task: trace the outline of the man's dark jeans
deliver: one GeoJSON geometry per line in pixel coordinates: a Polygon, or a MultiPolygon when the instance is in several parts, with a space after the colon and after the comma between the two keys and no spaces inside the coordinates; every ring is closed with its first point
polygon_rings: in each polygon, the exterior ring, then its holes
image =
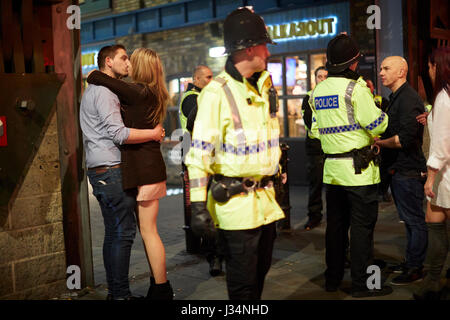
{"type": "Polygon", "coordinates": [[[377,219],[378,212],[377,189],[377,185],[357,186],[346,186],[330,185],[326,184],[327,215],[326,242],[326,259],[327,269],[325,272],[325,276],[327,284],[335,286],[339,286],[344,276],[344,268],[346,245],[348,241],[348,229],[350,224],[350,244],[351,266],[352,291],[360,291],[367,290],[366,282],[367,278],[367,268],[372,257],[373,245],[373,233],[377,219]]]}
{"type": "Polygon", "coordinates": [[[135,194],[126,192],[122,189],[122,176],[120,168],[112,168],[103,173],[97,174],[92,170],[88,170],[88,174],[89,180],[93,188],[93,192],[99,203],[104,220],[105,232],[103,247],[103,256],[108,285],[109,294],[111,294],[113,299],[124,298],[130,295],[129,284],[128,278],[131,249],[136,233],[136,219],[134,213],[136,202],[135,194]]]}
{"type": "Polygon", "coordinates": [[[394,200],[400,219],[405,223],[407,239],[405,261],[406,259],[406,267],[411,268],[422,268],[426,255],[428,234],[427,227],[425,220],[425,214],[423,210],[424,194],[424,179],[419,177],[409,177],[396,172],[392,178],[391,185],[391,189],[394,200]]]}

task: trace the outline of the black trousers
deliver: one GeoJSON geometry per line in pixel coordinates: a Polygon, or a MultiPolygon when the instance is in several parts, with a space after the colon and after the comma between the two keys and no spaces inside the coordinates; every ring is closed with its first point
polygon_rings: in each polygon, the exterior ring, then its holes
{"type": "Polygon", "coordinates": [[[219,236],[219,250],[224,256],[226,268],[226,278],[228,294],[230,300],[260,300],[263,289],[265,277],[271,266],[273,247],[276,236],[276,222],[255,229],[241,230],[218,230],[219,236]]]}
{"type": "Polygon", "coordinates": [[[319,154],[307,154],[307,173],[309,185],[308,210],[308,216],[311,218],[321,218],[323,206],[322,199],[323,175],[324,160],[324,156],[319,154]]]}
{"type": "Polygon", "coordinates": [[[352,187],[346,186],[326,185],[327,217],[326,240],[326,260],[327,268],[325,272],[325,276],[327,283],[334,285],[339,285],[343,278],[344,272],[344,259],[348,230],[350,225],[350,247],[352,290],[357,291],[366,290],[367,268],[372,258],[373,244],[373,233],[377,219],[378,212],[377,189],[377,185],[359,186],[352,187]]]}

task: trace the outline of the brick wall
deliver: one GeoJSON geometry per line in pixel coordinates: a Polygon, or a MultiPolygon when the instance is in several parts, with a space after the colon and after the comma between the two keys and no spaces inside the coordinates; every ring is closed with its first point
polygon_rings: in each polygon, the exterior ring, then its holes
{"type": "Polygon", "coordinates": [[[112,8],[114,13],[119,13],[136,10],[141,8],[141,0],[113,0],[112,3],[112,8]]]}
{"type": "Polygon", "coordinates": [[[136,10],[139,9],[148,7],[152,7],[167,4],[176,2],[179,0],[113,0],[112,3],[113,12],[115,13],[119,13],[136,10]]]}
{"type": "Polygon", "coordinates": [[[27,174],[15,201],[8,211],[6,223],[0,227],[0,299],[48,299],[59,296],[59,294],[66,290],[66,268],[62,213],[61,190],[56,113],[52,119],[43,140],[27,174]]]}

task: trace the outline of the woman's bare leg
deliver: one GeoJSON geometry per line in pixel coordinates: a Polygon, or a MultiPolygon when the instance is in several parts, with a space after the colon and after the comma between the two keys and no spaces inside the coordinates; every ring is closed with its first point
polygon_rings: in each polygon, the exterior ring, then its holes
{"type": "Polygon", "coordinates": [[[139,201],[138,204],[139,226],[142,238],[143,239],[147,257],[149,262],[152,273],[156,283],[157,284],[165,283],[167,281],[166,272],[166,259],[164,246],[157,231],[157,218],[159,206],[159,200],[152,200],[148,201],[139,201]]]}

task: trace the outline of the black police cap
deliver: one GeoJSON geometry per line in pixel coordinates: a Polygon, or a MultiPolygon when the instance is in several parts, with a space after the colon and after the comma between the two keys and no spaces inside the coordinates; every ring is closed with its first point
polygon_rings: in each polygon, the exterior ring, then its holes
{"type": "Polygon", "coordinates": [[[340,34],[328,42],[327,50],[327,60],[326,67],[329,72],[342,72],[361,57],[360,51],[355,41],[346,34],[340,34]]]}
{"type": "Polygon", "coordinates": [[[266,26],[262,18],[247,8],[239,8],[230,13],[226,18],[224,22],[224,42],[226,50],[228,53],[265,43],[275,44],[270,37],[267,31],[266,26]]]}

